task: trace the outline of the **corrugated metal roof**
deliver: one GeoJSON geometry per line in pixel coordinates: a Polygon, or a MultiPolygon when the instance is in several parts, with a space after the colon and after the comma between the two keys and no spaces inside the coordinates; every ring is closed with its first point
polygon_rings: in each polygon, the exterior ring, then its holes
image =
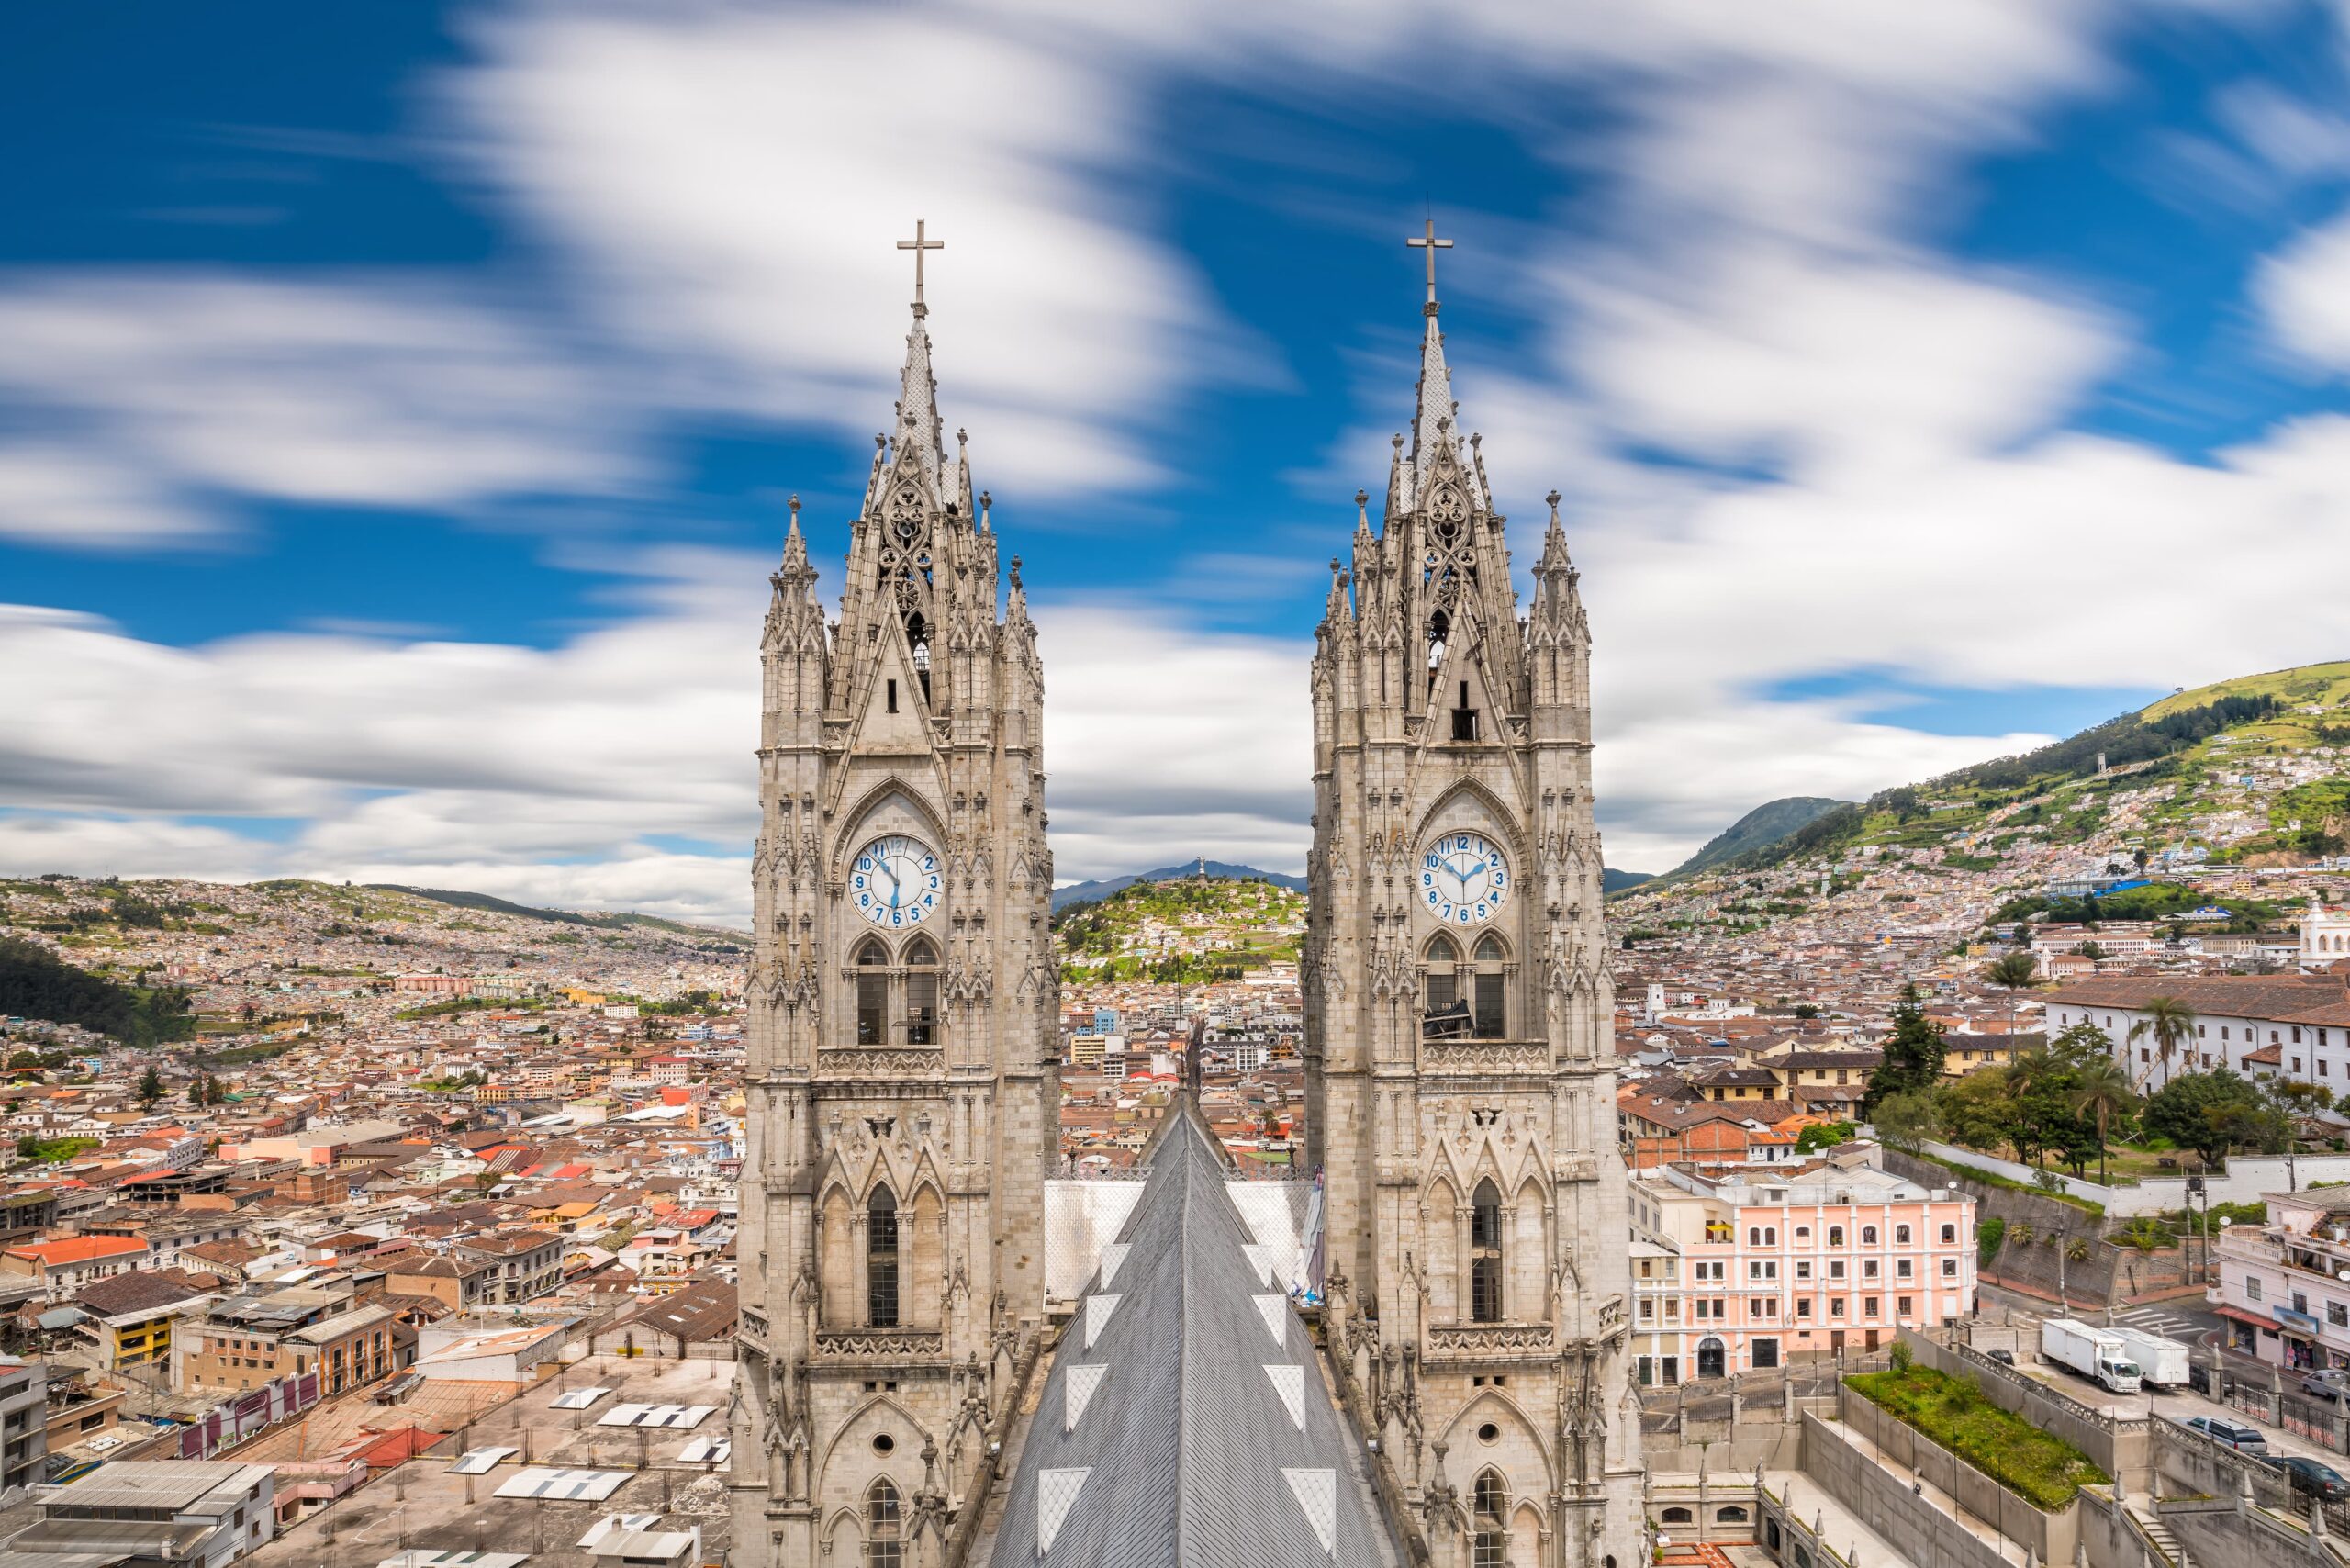
{"type": "Polygon", "coordinates": [[[1063,1340],[1022,1451],[990,1561],[1002,1565],[1033,1562],[1048,1542],[1051,1561],[1096,1568],[1222,1568],[1269,1562],[1364,1564],[1395,1561],[1392,1540],[1355,1473],[1352,1442],[1332,1403],[1307,1332],[1278,1294],[1264,1311],[1269,1270],[1227,1193],[1219,1150],[1188,1103],[1157,1143],[1144,1193],[1121,1238],[1127,1250],[1109,1253],[1115,1292],[1100,1284],[1063,1340]],[[1116,1297],[1106,1314],[1092,1303],[1116,1297]]]}

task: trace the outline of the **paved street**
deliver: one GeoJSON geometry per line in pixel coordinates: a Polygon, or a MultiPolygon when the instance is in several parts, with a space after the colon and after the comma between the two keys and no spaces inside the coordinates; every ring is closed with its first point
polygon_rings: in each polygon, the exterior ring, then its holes
{"type": "MultiPolygon", "coordinates": [[[[1983,1309],[1976,1321],[1989,1327],[2011,1326],[2029,1335],[2018,1351],[2018,1369],[2092,1406],[2118,1416],[2157,1415],[2178,1421],[2197,1415],[2220,1416],[2254,1426],[2264,1431],[2272,1455],[2312,1457],[2350,1473],[2350,1458],[2193,1392],[2149,1389],[2135,1396],[2117,1396],[2085,1379],[2035,1360],[2039,1322],[2056,1314],[2054,1304],[1992,1286],[1980,1288],[1983,1309]]],[[[2210,1338],[2219,1332],[2221,1320],[2192,1298],[2129,1309],[2115,1315],[2118,1323],[2193,1345],[2199,1359],[2209,1361],[2210,1338]]],[[[2103,1314],[2080,1314],[2091,1322],[2102,1322],[2103,1314]]],[[[2285,1386],[2297,1389],[2299,1380],[2290,1378],[2285,1386]]]]}

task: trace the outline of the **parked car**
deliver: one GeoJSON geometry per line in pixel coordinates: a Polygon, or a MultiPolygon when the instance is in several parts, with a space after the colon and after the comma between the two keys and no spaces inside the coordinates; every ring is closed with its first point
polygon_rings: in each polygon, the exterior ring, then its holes
{"type": "Polygon", "coordinates": [[[1987,1352],[1990,1360],[2006,1366],[2014,1367],[2016,1362],[2013,1351],[2004,1349],[1994,1349],[1987,1352]]]}
{"type": "Polygon", "coordinates": [[[2339,1472],[2317,1460],[2289,1455],[2275,1462],[2284,1470],[2293,1490],[2330,1502],[2350,1498],[2350,1481],[2345,1481],[2339,1472]]]}
{"type": "Polygon", "coordinates": [[[2325,1369],[2312,1372],[2301,1380],[2300,1388],[2304,1394],[2338,1402],[2350,1391],[2350,1373],[2339,1369],[2325,1369]]]}
{"type": "Polygon", "coordinates": [[[2230,1448],[2264,1458],[2268,1457],[2265,1435],[2255,1428],[2223,1417],[2199,1415],[2188,1417],[2182,1423],[2185,1427],[2230,1448]]]}

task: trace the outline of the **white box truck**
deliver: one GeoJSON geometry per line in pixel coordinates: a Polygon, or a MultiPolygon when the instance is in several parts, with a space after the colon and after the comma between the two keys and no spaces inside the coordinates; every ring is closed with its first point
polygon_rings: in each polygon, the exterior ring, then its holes
{"type": "Polygon", "coordinates": [[[2067,1318],[2051,1318],[2042,1324],[2042,1354],[2043,1359],[2087,1377],[2117,1394],[2134,1394],[2141,1390],[2141,1372],[2120,1338],[2111,1331],[2067,1318]]]}
{"type": "Polygon", "coordinates": [[[2184,1388],[2188,1383],[2190,1347],[2179,1341],[2134,1328],[2117,1327],[2099,1331],[2120,1340],[2131,1360],[2136,1363],[2143,1383],[2165,1388],[2184,1388]]]}

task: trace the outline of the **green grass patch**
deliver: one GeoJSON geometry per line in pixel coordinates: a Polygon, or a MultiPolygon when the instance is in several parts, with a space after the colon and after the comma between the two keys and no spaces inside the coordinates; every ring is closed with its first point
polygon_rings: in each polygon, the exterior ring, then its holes
{"type": "Polygon", "coordinates": [[[2054,1510],[2068,1505],[2083,1484],[2107,1483],[2110,1479],[2077,1449],[1989,1401],[1973,1383],[1914,1364],[1907,1369],[1853,1375],[1844,1380],[1854,1391],[2042,1508],[2054,1510]]]}

